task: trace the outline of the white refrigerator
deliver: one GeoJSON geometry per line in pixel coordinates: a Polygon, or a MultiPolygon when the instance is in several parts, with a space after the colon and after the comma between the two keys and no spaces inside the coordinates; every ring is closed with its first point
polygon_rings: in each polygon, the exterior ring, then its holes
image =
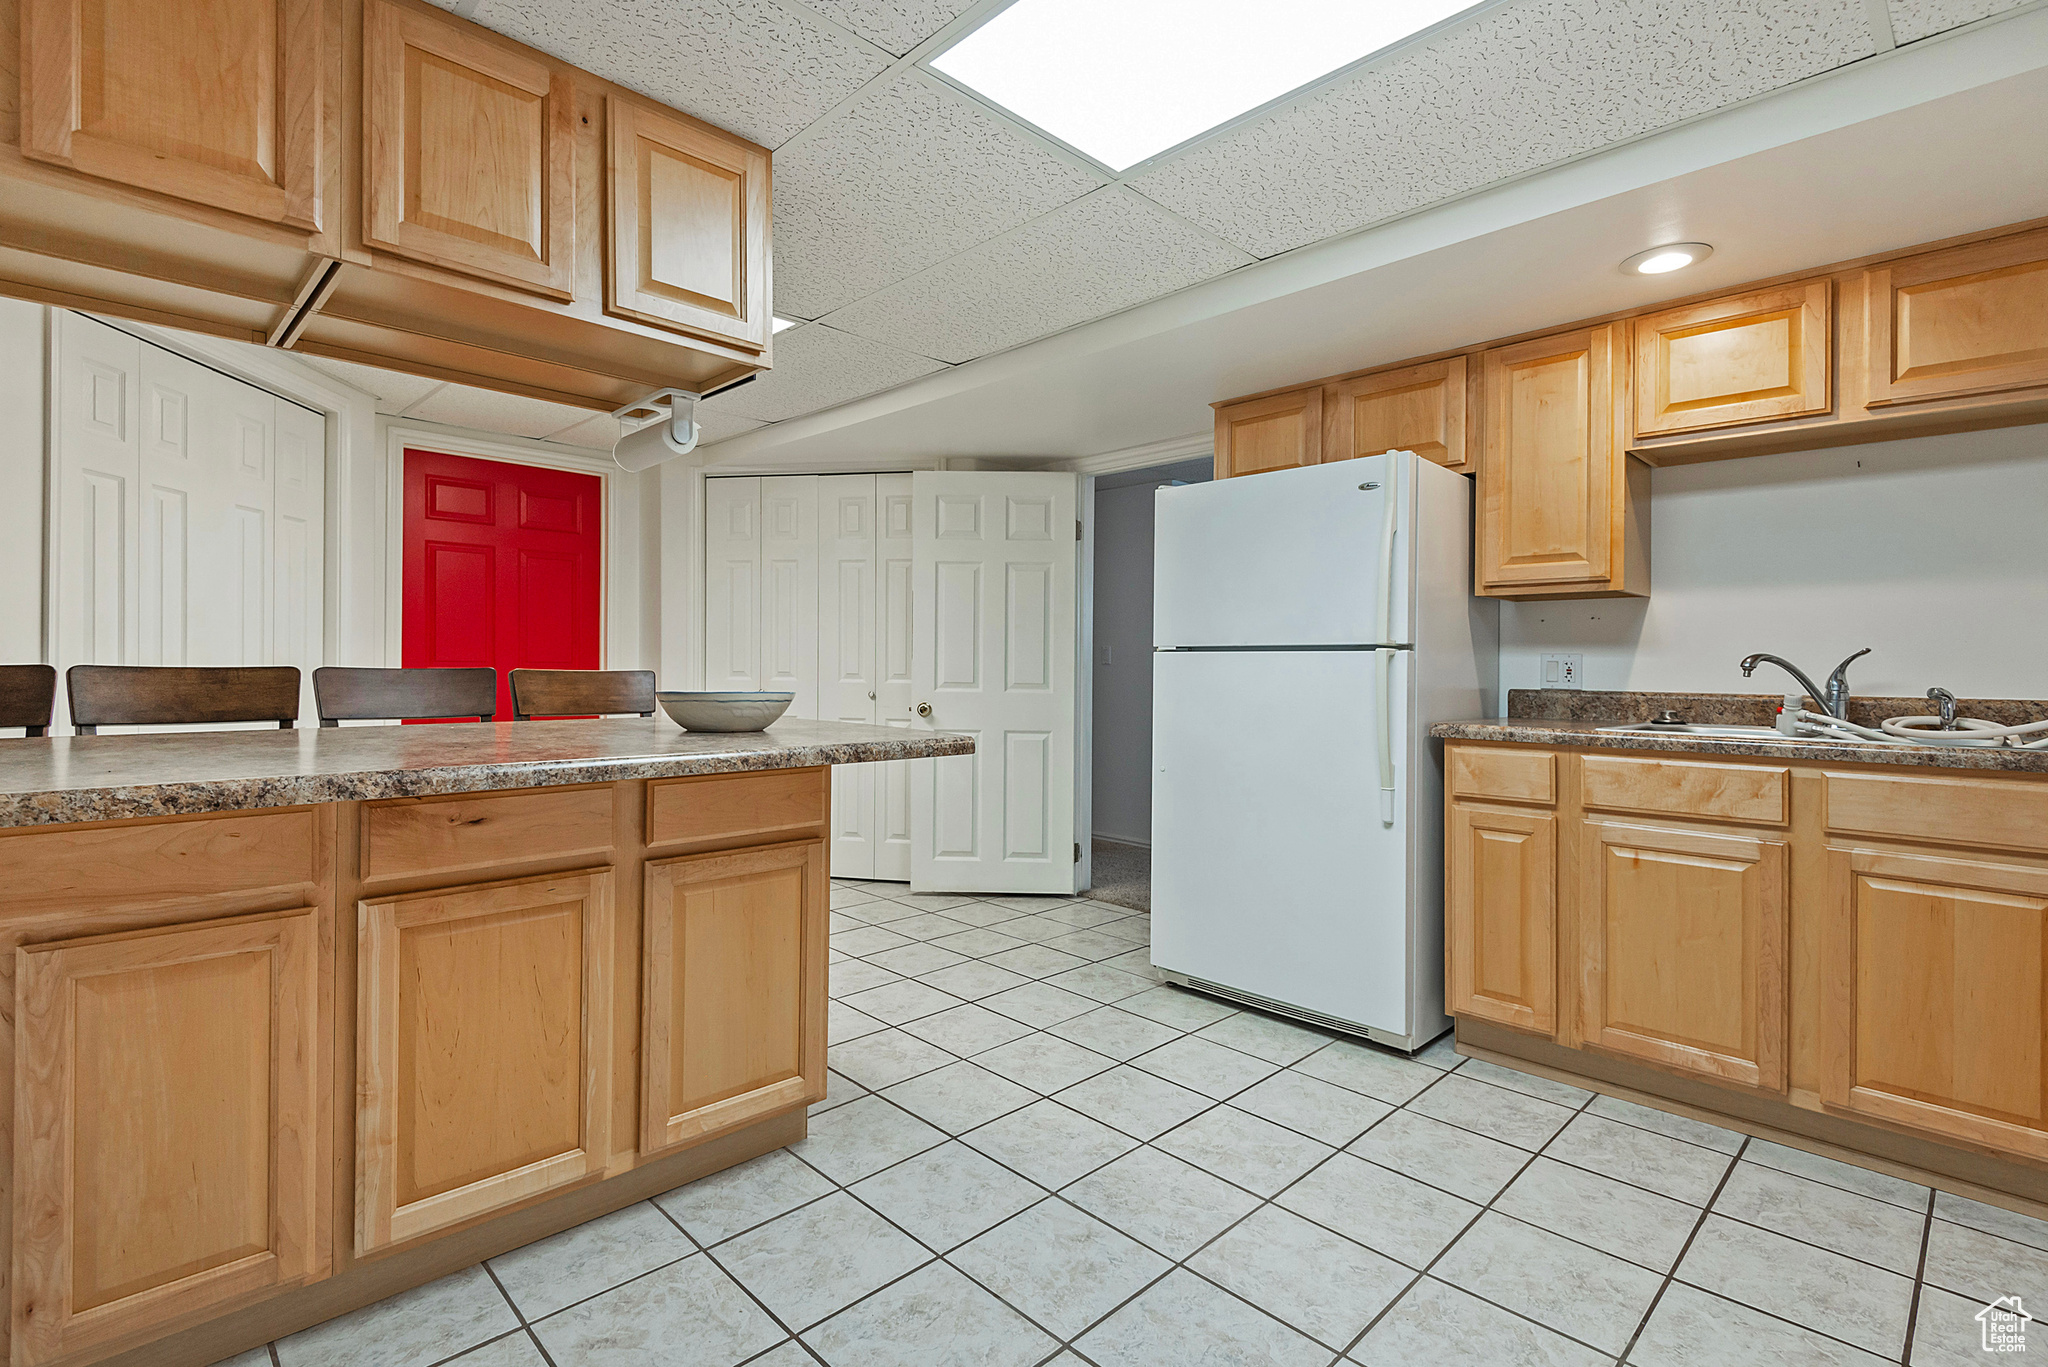
{"type": "Polygon", "coordinates": [[[1157,491],[1155,533],[1152,962],[1170,978],[1193,988],[1412,1051],[1444,1032],[1442,745],[1426,736],[1431,721],[1493,715],[1498,669],[1497,604],[1471,594],[1471,481],[1406,451],[1157,491]]]}

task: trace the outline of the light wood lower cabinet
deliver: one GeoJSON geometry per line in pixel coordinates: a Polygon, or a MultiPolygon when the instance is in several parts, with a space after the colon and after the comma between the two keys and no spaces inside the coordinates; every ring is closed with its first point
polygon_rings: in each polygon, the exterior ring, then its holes
{"type": "Polygon", "coordinates": [[[14,1277],[12,1360],[16,1365],[80,1359],[183,1317],[324,1275],[330,1258],[315,1229],[330,1188],[319,1139],[328,1122],[317,975],[321,965],[316,911],[311,908],[24,946],[15,952],[14,1277]]]}
{"type": "Polygon", "coordinates": [[[1784,842],[1719,830],[1689,829],[1588,820],[1582,826],[1580,893],[1577,905],[1580,1035],[1591,1046],[1769,1091],[1785,1086],[1787,856],[1784,842]]]}
{"type": "Polygon", "coordinates": [[[361,1252],[404,1241],[602,1175],[609,1151],[611,1000],[614,966],[611,871],[598,870],[367,900],[359,904],[356,1248],[361,1252]]]}
{"type": "Polygon", "coordinates": [[[645,868],[641,1151],[656,1152],[824,1095],[826,941],[829,887],[826,845],[813,841],[648,862],[645,868]]]}
{"type": "Polygon", "coordinates": [[[1447,997],[1453,1014],[1469,1015],[1547,1035],[1556,1027],[1556,862],[1557,820],[1554,814],[1454,801],[1447,812],[1447,997]]]}
{"type": "Polygon", "coordinates": [[[1985,857],[1938,857],[1838,846],[1829,848],[1823,955],[1830,971],[1821,1010],[1824,1101],[1831,1107],[2037,1158],[2048,1158],[2048,1074],[2044,1074],[2044,1010],[2048,1004],[2048,868],[1985,857]]]}

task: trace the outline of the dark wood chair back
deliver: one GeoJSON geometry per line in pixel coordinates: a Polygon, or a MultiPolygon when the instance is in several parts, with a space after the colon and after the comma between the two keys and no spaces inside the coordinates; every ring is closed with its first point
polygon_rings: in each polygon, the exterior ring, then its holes
{"type": "Polygon", "coordinates": [[[292,729],[300,711],[300,671],[294,667],[151,667],[76,665],[67,670],[66,683],[72,720],[79,735],[95,734],[101,725],[171,725],[276,722],[280,729],[292,729]]]}
{"type": "Polygon", "coordinates": [[[55,668],[44,664],[0,665],[0,728],[23,727],[29,737],[46,736],[52,719],[57,676],[55,668]]]}
{"type": "Polygon", "coordinates": [[[321,667],[312,673],[320,727],[333,727],[343,720],[419,720],[474,719],[485,722],[495,719],[497,676],[493,668],[391,668],[321,667]]]}
{"type": "Polygon", "coordinates": [[[514,669],[509,674],[514,716],[521,721],[539,717],[633,714],[652,716],[656,707],[656,673],[646,670],[609,671],[514,669]]]}

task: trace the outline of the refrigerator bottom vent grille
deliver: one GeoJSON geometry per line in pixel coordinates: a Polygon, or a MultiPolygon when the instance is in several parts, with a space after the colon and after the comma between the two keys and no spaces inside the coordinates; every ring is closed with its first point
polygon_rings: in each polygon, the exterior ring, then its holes
{"type": "Polygon", "coordinates": [[[1335,1017],[1188,975],[1168,974],[1174,979],[1208,994],[1232,1000],[1270,1012],[1345,1033],[1363,1037],[1375,1042],[1410,1051],[1414,1048],[1409,1040],[1386,1030],[1335,1017]]]}

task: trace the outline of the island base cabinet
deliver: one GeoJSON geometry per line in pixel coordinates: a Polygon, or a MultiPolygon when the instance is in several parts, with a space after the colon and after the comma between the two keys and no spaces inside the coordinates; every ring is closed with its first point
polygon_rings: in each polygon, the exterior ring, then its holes
{"type": "Polygon", "coordinates": [[[823,1097],[826,1036],[824,1015],[829,889],[826,845],[813,841],[652,861],[645,868],[641,1150],[651,1154],[823,1097]]]}
{"type": "Polygon", "coordinates": [[[1840,967],[1822,1003],[1822,1101],[1835,1108],[2034,1158],[2048,1160],[2048,1077],[2044,1077],[2044,950],[2048,945],[2048,867],[1831,847],[1824,961],[1840,967]]]}
{"type": "Polygon", "coordinates": [[[1579,908],[1580,1034],[1587,1045],[1716,1079],[1774,1092],[1785,1087],[1786,973],[1786,848],[1784,843],[1737,834],[1610,822],[1587,822],[1584,827],[1579,908]]]}
{"type": "Polygon", "coordinates": [[[609,1148],[613,874],[594,870],[362,901],[359,905],[356,1249],[361,1253],[412,1239],[603,1175],[609,1148]]]}
{"type": "Polygon", "coordinates": [[[1447,811],[1447,997],[1452,1013],[1473,1016],[1549,1036],[1555,1029],[1556,858],[1557,818],[1550,814],[1454,802],[1447,811]]]}
{"type": "Polygon", "coordinates": [[[200,1314],[326,1275],[330,1259],[316,1228],[329,1191],[320,1144],[327,1092],[318,1008],[319,912],[303,909],[20,947],[16,952],[12,1362],[89,1361],[200,1314]]]}

